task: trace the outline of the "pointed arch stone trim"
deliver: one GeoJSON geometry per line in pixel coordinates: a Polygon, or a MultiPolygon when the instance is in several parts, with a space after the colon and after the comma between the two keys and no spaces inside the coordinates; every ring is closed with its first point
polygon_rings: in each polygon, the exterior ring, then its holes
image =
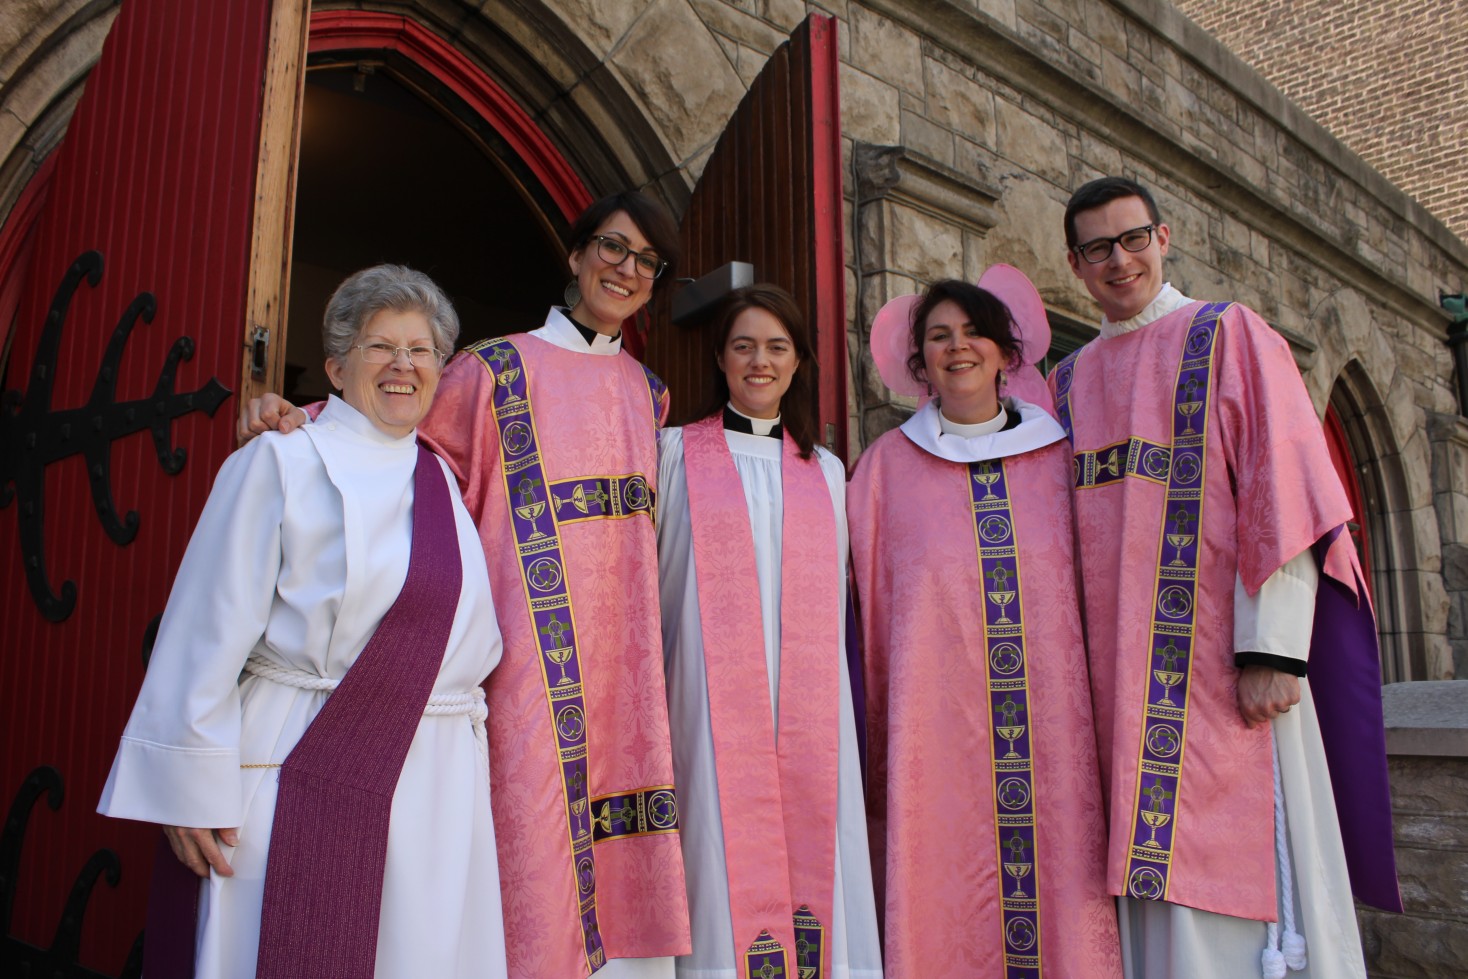
{"type": "Polygon", "coordinates": [[[1371,591],[1376,613],[1385,683],[1428,678],[1434,653],[1433,618],[1427,607],[1432,590],[1423,577],[1440,578],[1435,569],[1426,569],[1424,558],[1436,550],[1437,539],[1425,542],[1417,515],[1410,502],[1406,467],[1414,464],[1397,441],[1387,404],[1361,362],[1354,357],[1343,366],[1329,389],[1328,404],[1339,420],[1360,492],[1363,512],[1360,516],[1372,546],[1371,591]]]}

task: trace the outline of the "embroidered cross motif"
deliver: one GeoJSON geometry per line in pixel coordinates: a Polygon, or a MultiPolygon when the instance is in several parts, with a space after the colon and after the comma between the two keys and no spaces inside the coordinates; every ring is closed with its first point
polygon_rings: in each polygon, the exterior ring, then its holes
{"type": "Polygon", "coordinates": [[[1018,715],[1024,711],[1024,707],[1014,701],[1011,693],[1006,695],[1005,700],[994,709],[1004,717],[1005,725],[1012,726],[1017,723],[1018,715]]]}
{"type": "Polygon", "coordinates": [[[1173,798],[1173,793],[1167,790],[1160,782],[1155,782],[1144,794],[1151,802],[1150,811],[1156,813],[1165,812],[1165,802],[1173,798]]]}
{"type": "Polygon", "coordinates": [[[1159,648],[1154,652],[1162,658],[1164,670],[1174,671],[1178,660],[1186,657],[1186,653],[1178,649],[1173,639],[1170,636],[1165,646],[1159,648]]]}
{"type": "Polygon", "coordinates": [[[538,496],[535,491],[537,487],[541,485],[541,480],[526,476],[518,482],[515,488],[520,495],[522,505],[529,505],[538,501],[538,496]]]}
{"type": "Polygon", "coordinates": [[[564,642],[563,635],[571,630],[570,623],[561,622],[553,611],[547,624],[538,630],[542,634],[548,636],[556,648],[561,648],[564,642]]]}
{"type": "Polygon", "coordinates": [[[1195,518],[1184,507],[1180,507],[1172,514],[1172,520],[1175,532],[1178,534],[1187,534],[1189,525],[1193,523],[1195,518]]]}

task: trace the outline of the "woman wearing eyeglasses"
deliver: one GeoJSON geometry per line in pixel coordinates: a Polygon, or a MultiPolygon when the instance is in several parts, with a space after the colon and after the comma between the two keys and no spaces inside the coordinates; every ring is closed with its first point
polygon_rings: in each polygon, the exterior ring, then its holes
{"type": "Polygon", "coordinates": [[[436,406],[421,428],[424,441],[450,462],[483,540],[507,654],[489,685],[491,758],[499,787],[494,812],[504,868],[506,924],[510,975],[536,979],[580,979],[593,969],[601,979],[672,976],[673,956],[689,950],[688,924],[658,622],[654,504],[658,430],[667,412],[665,385],[621,348],[621,326],[670,280],[678,249],[676,228],[663,206],[636,192],[600,199],[571,228],[566,307],[552,307],[540,328],[473,346],[446,369],[436,406]]]}
{"type": "Polygon", "coordinates": [[[663,625],[693,942],[692,954],[678,959],[679,975],[704,979],[817,975],[831,979],[879,979],[882,974],[850,683],[844,653],[846,542],[844,465],[814,444],[816,363],[799,308],[788,294],[773,285],[757,285],[731,292],[714,317],[719,382],[703,419],[662,435],[658,532],[663,625]]]}
{"type": "Polygon", "coordinates": [[[415,439],[459,330],[452,304],[425,275],[398,266],[378,266],[348,277],[329,300],[323,332],[328,377],[341,392],[303,432],[263,437],[230,456],[220,471],[179,570],[139,696],[98,807],[106,815],[162,823],[175,856],[154,874],[148,945],[148,974],[211,977],[350,975],[502,976],[506,970],[481,683],[500,658],[501,646],[479,539],[446,466],[415,439]]]}

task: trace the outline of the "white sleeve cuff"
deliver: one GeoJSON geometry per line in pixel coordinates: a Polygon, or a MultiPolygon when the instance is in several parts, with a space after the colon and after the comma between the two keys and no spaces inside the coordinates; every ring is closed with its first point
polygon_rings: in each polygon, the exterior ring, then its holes
{"type": "Polygon", "coordinates": [[[1236,575],[1234,594],[1234,653],[1257,652],[1304,661],[1308,661],[1319,572],[1312,552],[1307,549],[1285,564],[1265,581],[1255,596],[1249,596],[1240,578],[1236,575]]]}
{"type": "Polygon", "coordinates": [[[243,804],[239,750],[235,748],[186,748],[123,737],[97,809],[106,816],[170,825],[205,828],[235,827],[241,824],[243,804]]]}

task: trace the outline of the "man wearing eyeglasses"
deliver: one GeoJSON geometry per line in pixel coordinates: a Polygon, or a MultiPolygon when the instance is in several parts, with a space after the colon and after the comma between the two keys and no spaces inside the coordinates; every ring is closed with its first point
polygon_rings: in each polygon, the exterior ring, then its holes
{"type": "Polygon", "coordinates": [[[1353,546],[1342,526],[1353,516],[1332,465],[1317,416],[1284,340],[1246,306],[1190,300],[1163,278],[1172,235],[1149,191],[1132,180],[1107,177],[1077,189],[1064,214],[1069,265],[1102,309],[1100,336],[1055,367],[1049,380],[1075,452],[1075,506],[1100,759],[1109,817],[1108,886],[1117,897],[1125,968],[1130,978],[1275,976],[1365,977],[1352,896],[1400,911],[1392,854],[1374,624],[1353,546]]]}

